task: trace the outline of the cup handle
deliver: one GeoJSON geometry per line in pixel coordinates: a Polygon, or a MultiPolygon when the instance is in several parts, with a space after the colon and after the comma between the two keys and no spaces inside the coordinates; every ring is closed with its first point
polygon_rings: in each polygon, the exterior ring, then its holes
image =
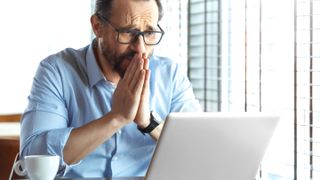
{"type": "Polygon", "coordinates": [[[22,176],[26,176],[27,174],[27,172],[25,168],[24,169],[24,164],[23,160],[17,160],[19,161],[15,162],[14,166],[14,170],[17,175],[22,176]]]}

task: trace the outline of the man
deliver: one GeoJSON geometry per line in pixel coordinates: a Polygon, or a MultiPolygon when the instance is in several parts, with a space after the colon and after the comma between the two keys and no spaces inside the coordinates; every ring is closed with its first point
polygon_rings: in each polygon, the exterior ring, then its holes
{"type": "Polygon", "coordinates": [[[144,176],[150,161],[156,141],[159,137],[165,117],[171,112],[178,111],[200,111],[200,106],[193,94],[191,85],[183,70],[174,62],[166,58],[157,57],[153,55],[153,48],[160,42],[163,31],[158,23],[162,15],[162,8],[159,0],[97,0],[94,14],[91,18],[92,27],[96,37],[92,44],[79,50],[67,49],[51,56],[42,61],[35,76],[29,99],[29,103],[22,118],[21,137],[21,156],[32,154],[55,154],[61,157],[59,176],[76,177],[144,176]]]}

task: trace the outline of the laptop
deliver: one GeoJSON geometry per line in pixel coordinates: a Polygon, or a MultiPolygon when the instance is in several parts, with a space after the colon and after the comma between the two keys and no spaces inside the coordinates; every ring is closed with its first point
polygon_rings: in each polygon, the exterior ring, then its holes
{"type": "Polygon", "coordinates": [[[204,113],[173,113],[169,114],[164,125],[162,133],[159,139],[147,172],[145,178],[147,180],[254,180],[260,164],[279,120],[279,116],[261,113],[204,113]]]}

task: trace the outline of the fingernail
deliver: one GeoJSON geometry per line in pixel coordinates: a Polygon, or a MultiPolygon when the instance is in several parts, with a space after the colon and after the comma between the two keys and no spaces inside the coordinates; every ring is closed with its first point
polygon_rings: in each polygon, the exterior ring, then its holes
{"type": "Polygon", "coordinates": [[[142,56],[142,58],[147,59],[146,53],[143,53],[142,56]]]}

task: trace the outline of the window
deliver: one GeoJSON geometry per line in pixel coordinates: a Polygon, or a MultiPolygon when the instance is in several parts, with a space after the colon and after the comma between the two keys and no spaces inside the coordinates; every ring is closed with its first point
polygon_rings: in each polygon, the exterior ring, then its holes
{"type": "Polygon", "coordinates": [[[201,26],[209,26],[210,22],[203,18],[199,18],[198,14],[208,14],[208,8],[202,8],[211,0],[190,0],[189,19],[189,62],[189,74],[197,95],[206,111],[224,111],[275,112],[281,115],[281,120],[261,166],[261,171],[257,174],[257,179],[320,179],[320,83],[320,0],[285,0],[281,1],[273,0],[245,0],[213,1],[218,4],[218,18],[214,19],[218,26],[216,30],[204,30],[201,26]],[[220,36],[218,41],[212,41],[207,35],[211,33],[216,33],[220,36]],[[218,51],[205,42],[211,41],[219,45],[218,51]],[[207,83],[209,79],[217,79],[215,88],[207,83]],[[214,52],[214,58],[209,58],[208,52],[214,52]],[[207,94],[215,94],[216,99],[212,98],[207,94]],[[204,73],[213,70],[220,73],[204,73]],[[216,68],[210,68],[210,63],[214,64],[216,68]],[[195,45],[200,45],[197,49],[195,45]],[[199,12],[195,13],[196,8],[199,12]],[[207,39],[203,40],[206,35],[207,39]]]}
{"type": "Polygon", "coordinates": [[[0,20],[1,24],[0,43],[1,54],[0,63],[0,80],[1,84],[0,103],[0,113],[19,113],[23,112],[27,104],[27,97],[29,93],[34,75],[40,61],[49,55],[68,47],[76,48],[80,48],[91,42],[91,27],[90,23],[91,7],[91,0],[82,1],[74,0],[70,0],[66,1],[62,0],[51,1],[47,0],[35,0],[31,1],[18,0],[14,1],[0,1],[0,20]]]}
{"type": "Polygon", "coordinates": [[[161,0],[163,7],[164,13],[164,17],[159,23],[165,32],[160,44],[155,47],[155,54],[162,56],[169,57],[178,62],[184,65],[187,63],[187,9],[188,5],[185,0],[174,0],[176,1],[168,0],[161,0]]]}
{"type": "MultiPolygon", "coordinates": [[[[19,0],[15,1],[0,1],[0,22],[2,23],[0,37],[1,58],[0,59],[0,80],[1,84],[0,103],[0,114],[17,113],[22,113],[26,107],[29,93],[34,75],[41,60],[52,54],[69,47],[77,49],[85,46],[90,43],[94,36],[91,29],[90,18],[95,5],[95,0],[84,0],[86,1],[70,0],[66,1],[60,0],[53,1],[43,0],[38,0],[28,1],[19,0]]],[[[161,43],[156,47],[155,52],[157,55],[168,56],[183,64],[186,64],[187,54],[187,4],[182,0],[176,1],[162,0],[163,6],[165,13],[163,19],[160,24],[166,32],[161,43]]]]}
{"type": "Polygon", "coordinates": [[[295,33],[294,52],[294,110],[294,145],[293,149],[296,153],[293,160],[294,170],[294,176],[298,179],[306,178],[315,179],[320,179],[320,99],[320,21],[320,16],[319,12],[320,8],[320,0],[295,0],[294,33],[295,33]]]}
{"type": "Polygon", "coordinates": [[[220,67],[221,63],[220,58],[221,53],[220,50],[220,39],[221,35],[220,30],[220,0],[189,0],[189,27],[188,38],[189,36],[188,45],[188,72],[190,80],[193,85],[194,92],[201,103],[205,111],[216,111],[221,110],[220,103],[221,105],[221,82],[221,74],[220,67]]]}

